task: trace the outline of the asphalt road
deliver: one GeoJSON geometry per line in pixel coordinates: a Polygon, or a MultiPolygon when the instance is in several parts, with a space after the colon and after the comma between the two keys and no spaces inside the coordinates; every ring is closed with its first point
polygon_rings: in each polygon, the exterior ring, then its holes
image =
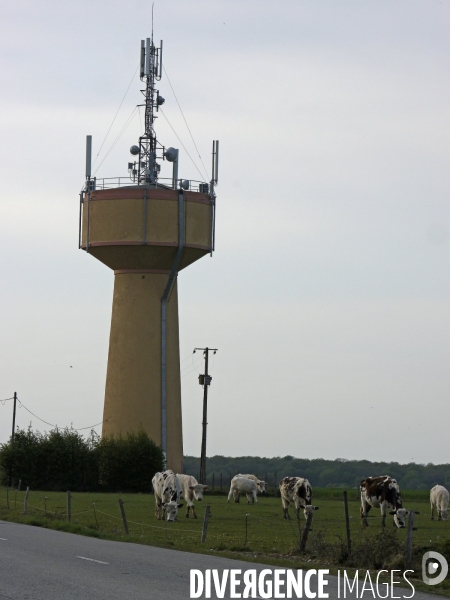
{"type": "MultiPolygon", "coordinates": [[[[267,569],[268,566],[216,557],[164,549],[143,545],[102,540],[13,523],[0,521],[0,599],[17,600],[145,600],[186,600],[190,598],[190,569],[224,569],[267,569]]],[[[336,577],[325,575],[328,584],[325,589],[331,599],[338,598],[338,582],[336,577]]],[[[411,588],[397,588],[396,597],[411,596],[411,588]]],[[[426,600],[437,597],[426,594],[416,593],[413,600],[426,600]]],[[[365,591],[363,598],[373,598],[372,592],[365,591]]],[[[316,580],[315,576],[311,579],[313,592],[316,580]]],[[[347,592],[347,598],[357,597],[347,592]]],[[[212,598],[216,598],[213,588],[212,598]]],[[[224,597],[230,598],[228,591],[224,597]]],[[[242,592],[243,586],[238,589],[242,592]]]]}

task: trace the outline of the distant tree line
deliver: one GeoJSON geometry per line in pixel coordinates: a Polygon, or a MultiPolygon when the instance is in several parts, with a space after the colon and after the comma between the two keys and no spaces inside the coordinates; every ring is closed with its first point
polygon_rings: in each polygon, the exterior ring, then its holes
{"type": "MultiPolygon", "coordinates": [[[[316,459],[303,459],[290,456],[270,458],[265,458],[249,456],[235,457],[228,457],[217,455],[207,459],[207,478],[209,482],[214,472],[217,480],[218,474],[223,473],[224,481],[228,481],[229,474],[246,473],[252,473],[261,478],[267,477],[272,486],[276,477],[278,483],[281,478],[288,476],[299,476],[307,478],[313,487],[341,488],[357,487],[362,479],[369,476],[388,475],[398,480],[401,489],[420,490],[428,490],[438,483],[450,488],[450,464],[435,465],[430,463],[426,465],[413,463],[403,464],[396,462],[374,462],[366,460],[354,460],[338,459],[334,460],[316,459]]],[[[200,459],[192,456],[184,456],[184,471],[195,476],[199,471],[200,459]]]]}
{"type": "Polygon", "coordinates": [[[34,432],[31,427],[26,430],[16,430],[14,444],[10,441],[0,446],[0,476],[2,485],[8,485],[10,471],[12,467],[12,482],[16,487],[21,479],[22,490],[28,486],[34,490],[63,491],[119,491],[150,492],[152,488],[151,480],[155,473],[162,470],[163,456],[161,449],[142,431],[124,436],[100,438],[94,432],[86,439],[79,432],[69,429],[54,429],[46,433],[34,432]]]}

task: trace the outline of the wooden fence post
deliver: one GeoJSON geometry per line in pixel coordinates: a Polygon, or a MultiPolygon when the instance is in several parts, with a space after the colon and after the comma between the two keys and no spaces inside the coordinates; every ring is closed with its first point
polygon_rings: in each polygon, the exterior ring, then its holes
{"type": "Polygon", "coordinates": [[[23,514],[27,514],[27,504],[29,489],[29,487],[27,487],[25,496],[24,501],[24,507],[23,514]]]}
{"type": "Polygon", "coordinates": [[[208,504],[205,508],[205,513],[202,531],[201,538],[201,543],[204,543],[206,539],[207,530],[209,517],[210,507],[208,504]]]}
{"type": "Polygon", "coordinates": [[[346,522],[347,544],[348,552],[350,556],[351,553],[351,545],[350,526],[349,517],[348,504],[347,491],[343,491],[344,502],[345,518],[346,522]]]}
{"type": "Polygon", "coordinates": [[[302,552],[305,550],[308,537],[313,518],[313,514],[312,512],[307,515],[306,523],[302,533],[299,550],[302,552]]]}
{"type": "Polygon", "coordinates": [[[129,534],[127,522],[126,518],[125,511],[123,504],[123,502],[120,498],[119,500],[119,504],[123,521],[124,528],[125,532],[127,535],[129,534]]]}
{"type": "Polygon", "coordinates": [[[71,492],[69,491],[67,491],[67,519],[70,524],[71,521],[71,492]]]}
{"type": "Polygon", "coordinates": [[[212,478],[212,489],[214,492],[215,480],[215,474],[213,471],[212,478]]]}
{"type": "Polygon", "coordinates": [[[411,569],[412,561],[412,545],[413,537],[414,519],[415,511],[411,510],[409,511],[408,525],[406,538],[405,559],[405,563],[406,569],[411,569]]]}

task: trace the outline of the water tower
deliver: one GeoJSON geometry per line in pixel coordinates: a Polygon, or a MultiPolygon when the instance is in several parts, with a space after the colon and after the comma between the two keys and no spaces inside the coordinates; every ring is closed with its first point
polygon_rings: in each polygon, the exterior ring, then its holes
{"type": "Polygon", "coordinates": [[[98,179],[91,175],[92,138],[87,135],[86,180],[80,199],[79,247],[114,271],[114,288],[103,419],[103,436],[119,435],[144,429],[163,450],[168,468],[181,473],[183,455],[177,281],[178,272],[214,250],[215,208],[218,165],[218,141],[213,142],[211,182],[205,182],[178,178],[178,150],[164,147],[157,139],[154,128],[155,115],[164,101],[155,86],[162,76],[162,42],[157,49],[151,37],[141,42],[140,63],[140,78],[144,85],[145,129],[137,144],[130,148],[134,161],[128,163],[128,177],[98,179]],[[160,178],[160,163],[166,160],[172,163],[172,178],[160,178]]]}

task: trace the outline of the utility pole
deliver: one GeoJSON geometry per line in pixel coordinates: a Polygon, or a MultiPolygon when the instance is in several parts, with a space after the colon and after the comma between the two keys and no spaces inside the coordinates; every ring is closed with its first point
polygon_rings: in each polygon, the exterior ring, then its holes
{"type": "Polygon", "coordinates": [[[208,374],[209,352],[212,351],[215,355],[218,350],[219,349],[207,348],[195,348],[194,353],[198,350],[202,350],[205,358],[205,372],[203,375],[199,375],[199,384],[203,386],[204,390],[203,401],[203,410],[202,433],[201,455],[200,462],[200,468],[199,479],[201,484],[206,484],[206,450],[207,428],[207,404],[208,388],[211,383],[212,377],[208,374]]]}
{"type": "Polygon", "coordinates": [[[12,483],[12,476],[13,462],[14,444],[15,430],[16,410],[17,398],[17,394],[15,391],[13,397],[14,401],[13,410],[12,433],[11,438],[11,457],[9,473],[9,487],[11,487],[12,483]]]}

